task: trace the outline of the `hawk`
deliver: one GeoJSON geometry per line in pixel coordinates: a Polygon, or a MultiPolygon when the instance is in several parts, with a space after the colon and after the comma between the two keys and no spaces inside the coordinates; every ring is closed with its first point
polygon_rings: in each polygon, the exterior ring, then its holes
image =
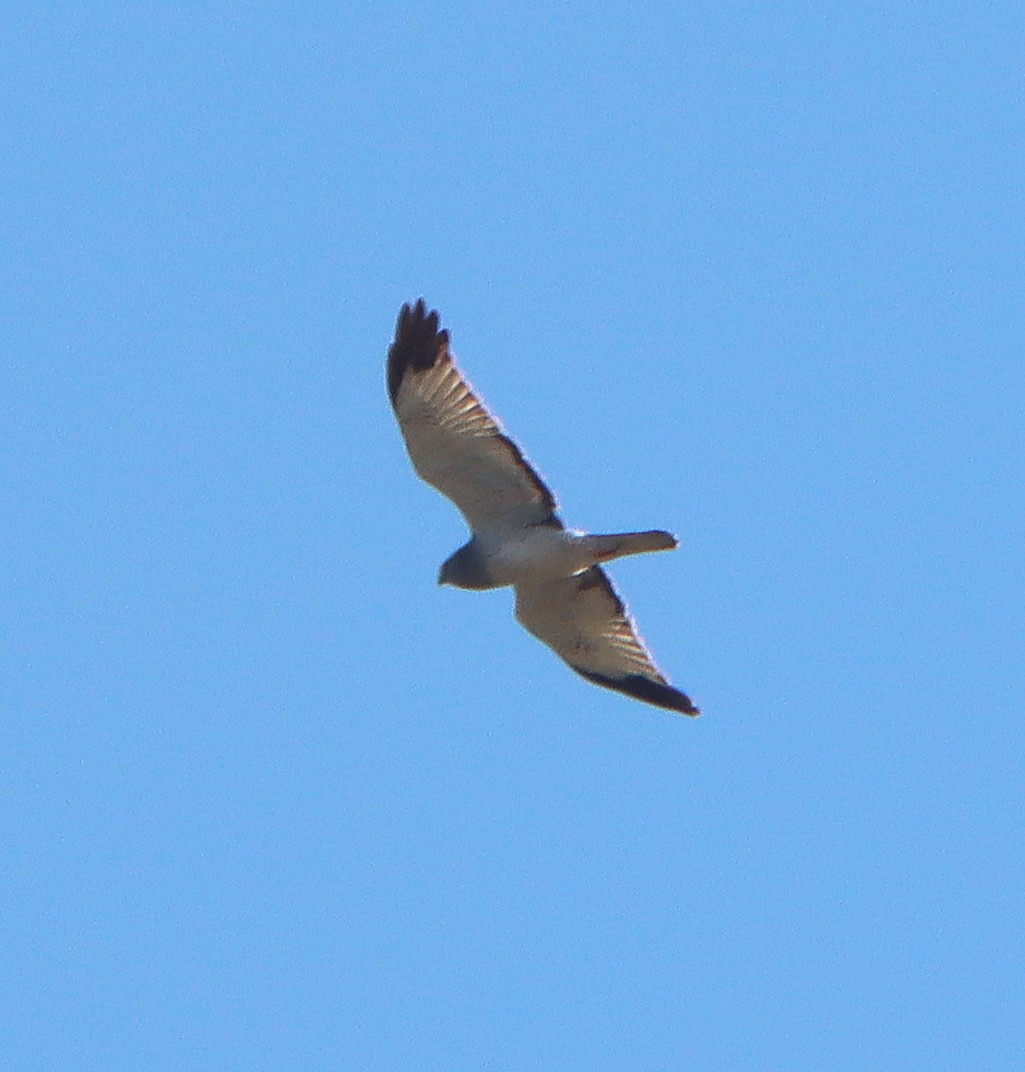
{"type": "Polygon", "coordinates": [[[414,468],[422,478],[454,502],[469,525],[473,537],[442,564],[437,583],[478,590],[514,586],[516,620],[587,680],[657,706],[690,715],[700,713],[688,696],[668,683],[641,639],[624,604],[599,563],[627,555],[674,549],[678,542],[672,534],[661,530],[603,535],[588,534],[564,527],[552,492],[475,393],[452,359],[448,330],[440,330],[437,310],[428,313],[422,298],[413,305],[403,304],[387,359],[388,392],[414,468]]]}

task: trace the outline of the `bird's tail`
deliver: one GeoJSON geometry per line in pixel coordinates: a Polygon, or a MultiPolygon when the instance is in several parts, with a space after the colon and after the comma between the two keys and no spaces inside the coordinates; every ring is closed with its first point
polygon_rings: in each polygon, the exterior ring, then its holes
{"type": "Polygon", "coordinates": [[[620,557],[637,554],[675,549],[678,545],[678,539],[668,532],[660,530],[606,535],[592,535],[588,537],[589,545],[596,557],[596,562],[601,562],[620,557]]]}

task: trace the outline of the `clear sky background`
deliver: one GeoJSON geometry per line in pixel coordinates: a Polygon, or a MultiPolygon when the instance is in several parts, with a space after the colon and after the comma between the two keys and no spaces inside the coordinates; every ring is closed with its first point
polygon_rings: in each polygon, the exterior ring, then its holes
{"type": "Polygon", "coordinates": [[[1018,4],[464,4],[12,5],[0,17],[0,324],[0,765],[0,1066],[6,1069],[727,1070],[1007,1070],[1025,1067],[1023,683],[1025,19],[1018,4]],[[466,536],[458,512],[412,473],[385,395],[383,361],[400,303],[422,295],[440,310],[465,370],[557,492],[567,522],[597,531],[665,526],[681,535],[680,551],[621,562],[611,570],[664,669],[706,712],[692,721],[586,684],[513,622],[511,593],[436,589],[436,567],[466,536]]]}

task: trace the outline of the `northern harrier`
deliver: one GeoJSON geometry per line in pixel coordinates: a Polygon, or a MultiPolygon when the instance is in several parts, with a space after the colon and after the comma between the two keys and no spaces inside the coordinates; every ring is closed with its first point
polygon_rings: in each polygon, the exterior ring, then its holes
{"type": "Polygon", "coordinates": [[[656,666],[600,562],[627,555],[673,549],[678,541],[670,533],[659,530],[609,535],[591,535],[566,529],[557,515],[554,495],[480,401],[451,358],[448,331],[438,329],[438,312],[427,312],[422,298],[413,306],[403,305],[387,360],[387,387],[412,462],[419,475],[453,501],[472,529],[472,539],[442,564],[437,582],[471,590],[515,586],[517,620],[587,680],[652,704],[693,716],[699,713],[687,695],[671,686],[656,666]]]}

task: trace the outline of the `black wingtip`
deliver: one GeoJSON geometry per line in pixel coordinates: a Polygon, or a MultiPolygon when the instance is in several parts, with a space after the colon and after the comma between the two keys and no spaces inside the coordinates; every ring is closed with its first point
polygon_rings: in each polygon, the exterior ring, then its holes
{"type": "Polygon", "coordinates": [[[428,311],[422,296],[413,306],[407,303],[402,306],[397,320],[394,340],[389,349],[387,361],[387,383],[390,398],[394,405],[404,374],[408,368],[425,369],[432,367],[439,357],[447,353],[449,334],[447,330],[438,330],[439,316],[437,310],[428,311]]]}
{"type": "Polygon", "coordinates": [[[667,684],[657,682],[638,674],[634,674],[616,678],[573,667],[582,676],[594,683],[613,690],[622,692],[644,702],[690,716],[700,715],[700,709],[695,706],[687,695],[667,684]]]}

